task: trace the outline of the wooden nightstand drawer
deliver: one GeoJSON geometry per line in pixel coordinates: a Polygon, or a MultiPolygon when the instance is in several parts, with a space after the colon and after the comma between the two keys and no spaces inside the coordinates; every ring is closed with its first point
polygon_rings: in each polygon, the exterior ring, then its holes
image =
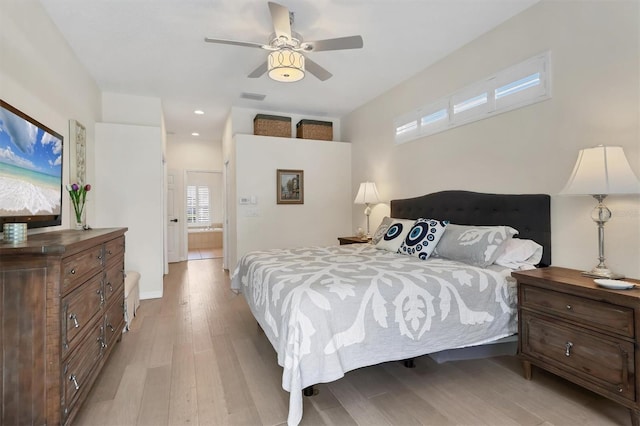
{"type": "Polygon", "coordinates": [[[582,331],[576,327],[564,326],[534,315],[523,313],[522,318],[522,354],[538,359],[561,370],[559,374],[565,376],[565,371],[573,381],[577,379],[591,385],[590,388],[606,392],[608,396],[616,399],[621,397],[633,401],[635,397],[635,367],[634,347],[633,343],[613,339],[609,339],[604,336],[582,331]]]}
{"type": "Polygon", "coordinates": [[[580,323],[582,326],[634,338],[634,313],[632,309],[625,307],[549,290],[531,286],[523,285],[521,291],[522,298],[520,302],[522,307],[555,314],[568,320],[580,323]]]}

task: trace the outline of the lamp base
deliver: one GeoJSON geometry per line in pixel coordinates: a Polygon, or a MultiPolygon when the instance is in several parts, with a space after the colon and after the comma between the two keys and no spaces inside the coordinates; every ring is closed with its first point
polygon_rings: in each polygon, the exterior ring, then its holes
{"type": "Polygon", "coordinates": [[[623,275],[612,272],[610,269],[606,268],[595,267],[590,271],[586,271],[582,272],[582,275],[585,276],[597,278],[603,278],[612,279],[616,280],[625,278],[625,276],[623,275]]]}

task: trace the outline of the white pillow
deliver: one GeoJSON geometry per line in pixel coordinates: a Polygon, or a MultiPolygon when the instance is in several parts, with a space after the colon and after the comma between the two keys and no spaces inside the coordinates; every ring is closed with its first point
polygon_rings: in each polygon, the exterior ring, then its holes
{"type": "Polygon", "coordinates": [[[413,225],[416,221],[412,219],[392,219],[392,222],[383,236],[375,246],[378,249],[382,249],[396,253],[407,236],[413,225]]]}
{"type": "Polygon", "coordinates": [[[532,269],[541,261],[543,253],[543,247],[539,244],[531,240],[512,238],[507,241],[503,253],[496,259],[495,264],[513,269],[532,269]]]}

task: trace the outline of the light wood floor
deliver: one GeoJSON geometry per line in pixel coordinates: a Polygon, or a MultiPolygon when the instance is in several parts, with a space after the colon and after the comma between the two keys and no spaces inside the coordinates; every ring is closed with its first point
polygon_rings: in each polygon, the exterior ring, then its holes
{"type": "Polygon", "coordinates": [[[223,248],[189,248],[187,260],[197,260],[208,259],[223,258],[223,248]]]}
{"type": "MultiPolygon", "coordinates": [[[[143,301],[129,333],[124,335],[97,381],[76,421],[75,425],[278,425],[287,422],[288,393],[281,389],[281,368],[277,365],[275,352],[251,315],[242,296],[236,296],[230,291],[228,274],[222,272],[221,259],[172,264],[164,282],[164,298],[143,301]]],[[[397,362],[359,369],[332,383],[319,385],[319,395],[305,399],[303,425],[584,425],[630,425],[627,409],[536,368],[532,382],[523,380],[519,362],[512,357],[435,364],[429,357],[417,358],[415,369],[407,369],[397,362]]]]}

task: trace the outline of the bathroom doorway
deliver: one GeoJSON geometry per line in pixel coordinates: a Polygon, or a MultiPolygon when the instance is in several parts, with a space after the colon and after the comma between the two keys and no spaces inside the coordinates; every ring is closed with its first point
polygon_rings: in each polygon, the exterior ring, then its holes
{"type": "Polygon", "coordinates": [[[223,254],[223,185],[222,172],[214,171],[193,171],[187,170],[185,182],[187,238],[188,260],[194,260],[216,258],[221,258],[223,254]]]}

